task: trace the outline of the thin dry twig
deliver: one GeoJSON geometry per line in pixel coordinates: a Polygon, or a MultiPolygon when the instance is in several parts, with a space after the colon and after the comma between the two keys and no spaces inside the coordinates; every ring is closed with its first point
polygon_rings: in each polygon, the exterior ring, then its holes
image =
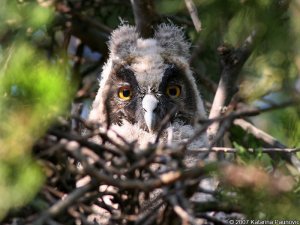
{"type": "Polygon", "coordinates": [[[199,217],[206,219],[208,221],[213,222],[213,224],[218,225],[227,225],[231,224],[227,222],[219,219],[215,217],[210,215],[207,213],[203,213],[198,215],[201,216],[199,217]]]}
{"type": "Polygon", "coordinates": [[[281,158],[282,158],[294,166],[300,173],[300,161],[293,153],[297,152],[297,148],[292,149],[285,151],[283,150],[288,148],[278,140],[273,137],[267,133],[259,129],[250,123],[243,119],[236,119],[233,121],[234,125],[235,125],[240,127],[248,133],[252,134],[258,140],[262,141],[266,146],[270,147],[274,147],[280,149],[282,149],[282,152],[278,151],[282,154],[280,154],[281,158]]]}
{"type": "Polygon", "coordinates": [[[202,28],[201,22],[198,16],[198,11],[196,6],[192,0],[185,0],[185,3],[187,8],[189,12],[194,25],[197,32],[199,32],[203,29],[202,28]]]}
{"type": "Polygon", "coordinates": [[[100,145],[93,142],[87,140],[81,136],[78,136],[73,134],[62,132],[58,130],[54,129],[52,129],[48,132],[51,134],[56,136],[60,138],[64,138],[70,140],[78,142],[81,145],[87,147],[91,149],[100,155],[104,153],[104,152],[108,152],[115,155],[120,156],[124,156],[124,153],[121,151],[116,150],[118,149],[113,149],[106,146],[100,145]]]}
{"type": "Polygon", "coordinates": [[[190,225],[195,225],[199,224],[194,217],[189,214],[179,203],[179,201],[175,198],[177,197],[173,195],[168,198],[170,203],[171,203],[173,207],[175,212],[178,214],[181,219],[181,224],[183,225],[187,225],[192,224],[190,225]]]}
{"type": "MultiPolygon", "coordinates": [[[[300,148],[256,148],[258,149],[252,148],[247,148],[245,149],[249,152],[258,152],[267,153],[280,152],[291,153],[295,153],[300,151],[300,148]]],[[[227,147],[210,147],[212,148],[207,147],[205,148],[189,149],[190,152],[202,152],[211,151],[216,152],[233,153],[238,153],[239,151],[239,149],[227,147]]]]}
{"type": "MultiPolygon", "coordinates": [[[[254,46],[254,39],[256,35],[256,32],[252,32],[246,39],[241,47],[236,49],[231,48],[227,46],[223,46],[219,47],[219,52],[221,56],[221,64],[222,70],[220,79],[217,91],[215,95],[209,117],[210,119],[218,117],[226,111],[226,107],[229,103],[234,94],[237,92],[236,81],[238,77],[240,71],[242,67],[250,55],[254,46]]],[[[208,130],[209,140],[212,141],[218,131],[220,123],[216,122],[211,125],[208,130]]]]}
{"type": "Polygon", "coordinates": [[[52,206],[46,211],[36,220],[31,224],[35,225],[43,225],[49,218],[54,217],[61,213],[62,213],[70,206],[75,202],[87,192],[94,188],[96,184],[95,182],[92,182],[84,186],[80,187],[76,189],[63,199],[62,199],[52,206]]]}
{"type": "Polygon", "coordinates": [[[133,10],[135,21],[135,25],[136,23],[137,30],[143,38],[147,38],[152,36],[153,32],[152,25],[153,25],[155,21],[157,16],[155,11],[154,2],[151,0],[131,0],[131,3],[133,10]]]}

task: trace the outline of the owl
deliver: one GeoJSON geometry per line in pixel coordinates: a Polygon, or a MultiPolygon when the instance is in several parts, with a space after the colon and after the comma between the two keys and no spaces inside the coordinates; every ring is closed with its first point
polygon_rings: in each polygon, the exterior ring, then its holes
{"type": "MultiPolygon", "coordinates": [[[[206,115],[202,99],[196,85],[189,63],[189,50],[190,44],[185,40],[183,30],[173,24],[162,24],[157,27],[152,38],[145,39],[141,37],[134,26],[123,24],[113,31],[109,43],[110,54],[101,74],[100,87],[93,103],[89,118],[90,120],[101,124],[102,129],[110,128],[107,131],[110,136],[116,139],[121,136],[129,142],[135,141],[141,150],[156,140],[156,136],[160,133],[159,142],[163,143],[174,144],[186,140],[193,135],[200,126],[196,120],[206,118],[206,115]],[[167,120],[164,118],[169,118],[168,123],[162,126],[162,121],[167,120]]],[[[191,144],[197,147],[202,147],[206,145],[207,141],[206,135],[203,134],[191,144]]]]}

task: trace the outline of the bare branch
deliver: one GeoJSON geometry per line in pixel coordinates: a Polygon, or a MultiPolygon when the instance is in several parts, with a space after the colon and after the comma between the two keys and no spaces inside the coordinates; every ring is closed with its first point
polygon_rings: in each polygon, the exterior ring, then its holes
{"type": "Polygon", "coordinates": [[[206,174],[207,168],[212,169],[211,165],[207,165],[207,167],[200,162],[195,166],[183,171],[172,171],[165,173],[161,175],[156,179],[151,179],[144,181],[130,179],[132,180],[114,179],[114,178],[99,172],[96,168],[91,165],[87,164],[83,165],[86,172],[99,181],[122,189],[133,190],[141,190],[147,192],[151,191],[157,188],[172,184],[179,180],[186,180],[186,179],[199,177],[206,174]]]}
{"type": "Polygon", "coordinates": [[[197,32],[199,32],[203,29],[202,28],[201,22],[198,16],[198,12],[196,7],[193,1],[191,0],[185,0],[185,3],[187,8],[189,12],[194,25],[197,32]]]}
{"type": "Polygon", "coordinates": [[[199,214],[200,217],[205,219],[211,222],[215,225],[229,225],[230,223],[223,221],[213,216],[212,216],[207,213],[206,213],[199,214]]]}
{"type": "Polygon", "coordinates": [[[235,119],[233,123],[238,126],[240,127],[247,132],[250,133],[255,136],[258,140],[262,140],[263,142],[269,144],[267,145],[275,147],[280,148],[285,148],[285,146],[273,137],[265,132],[259,129],[250,123],[246,121],[243,119],[235,119]]]}
{"type": "Polygon", "coordinates": [[[147,38],[152,36],[153,32],[152,25],[153,25],[155,21],[157,16],[155,11],[154,2],[151,0],[131,0],[131,2],[134,14],[135,21],[137,29],[137,30],[141,35],[143,38],[147,38]]]}
{"type": "Polygon", "coordinates": [[[212,201],[209,201],[205,202],[194,202],[195,211],[198,212],[210,212],[212,211],[217,212],[219,211],[227,213],[236,212],[240,212],[241,210],[242,209],[238,206],[234,204],[230,204],[225,202],[212,201]]]}
{"type": "Polygon", "coordinates": [[[86,185],[78,188],[76,189],[63,199],[62,199],[52,206],[46,211],[34,222],[33,221],[33,225],[41,225],[45,224],[45,220],[46,222],[50,217],[54,217],[63,212],[70,206],[86,193],[94,187],[95,187],[95,183],[90,183],[86,185]]]}
{"type": "Polygon", "coordinates": [[[297,152],[297,148],[292,149],[285,151],[284,150],[285,148],[286,150],[286,146],[276,139],[270,135],[263,131],[259,129],[250,123],[242,119],[235,119],[233,123],[238,126],[240,127],[247,132],[252,134],[253,135],[259,140],[263,141],[267,146],[274,147],[278,148],[283,150],[284,151],[280,151],[278,152],[282,154],[280,156],[288,162],[291,163],[300,173],[300,162],[298,158],[293,154],[290,154],[297,152]]]}
{"type": "MultiPolygon", "coordinates": [[[[260,148],[256,149],[252,148],[247,148],[246,150],[249,152],[253,152],[272,153],[277,152],[286,153],[295,153],[300,151],[300,148],[260,148]]],[[[210,148],[205,148],[189,149],[190,152],[201,152],[212,151],[216,152],[233,153],[237,153],[239,150],[235,148],[223,147],[214,147],[210,148]]]]}
{"type": "MultiPolygon", "coordinates": [[[[215,118],[221,115],[226,111],[226,107],[232,99],[233,95],[237,92],[236,81],[238,77],[240,71],[242,67],[250,55],[252,51],[254,44],[255,32],[254,32],[248,36],[241,48],[236,49],[226,46],[222,46],[218,48],[221,58],[221,67],[222,69],[221,76],[216,94],[215,95],[214,99],[210,113],[209,118],[215,118]]],[[[214,123],[208,128],[209,140],[211,141],[216,134],[219,128],[219,123],[214,123]]]]}
{"type": "Polygon", "coordinates": [[[107,47],[105,43],[108,39],[109,34],[112,30],[108,27],[98,21],[89,18],[77,12],[72,11],[69,7],[62,3],[56,3],[56,10],[61,13],[71,15],[72,17],[71,19],[67,19],[62,22],[66,23],[71,34],[79,38],[84,44],[88,45],[91,49],[96,50],[100,52],[105,56],[107,52],[107,47]]]}
{"type": "Polygon", "coordinates": [[[76,141],[77,142],[81,145],[87,147],[91,149],[100,155],[101,155],[105,152],[109,152],[115,155],[119,156],[123,156],[125,154],[121,151],[119,151],[115,149],[109,148],[105,146],[97,144],[93,142],[87,140],[83,137],[72,134],[62,132],[58,130],[53,129],[49,131],[49,133],[56,136],[60,138],[64,138],[70,140],[76,141]]]}

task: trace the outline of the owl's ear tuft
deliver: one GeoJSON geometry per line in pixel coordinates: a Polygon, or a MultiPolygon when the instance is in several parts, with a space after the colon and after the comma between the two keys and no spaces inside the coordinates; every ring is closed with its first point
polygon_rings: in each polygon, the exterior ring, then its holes
{"type": "Polygon", "coordinates": [[[160,45],[165,51],[167,54],[172,55],[182,56],[186,58],[189,58],[190,54],[189,52],[190,44],[185,38],[184,34],[183,29],[173,24],[167,24],[163,23],[158,26],[154,35],[156,40],[157,40],[160,45]]]}
{"type": "Polygon", "coordinates": [[[125,57],[132,52],[136,46],[137,41],[139,37],[139,35],[136,30],[136,27],[128,25],[129,24],[123,24],[113,31],[110,39],[108,44],[111,54],[114,55],[121,57],[125,57]]]}

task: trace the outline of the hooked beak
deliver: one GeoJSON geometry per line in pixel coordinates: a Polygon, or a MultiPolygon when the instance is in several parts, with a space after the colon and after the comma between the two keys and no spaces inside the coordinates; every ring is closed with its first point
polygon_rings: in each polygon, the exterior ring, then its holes
{"type": "Polygon", "coordinates": [[[158,120],[157,117],[156,113],[153,111],[157,108],[159,100],[158,102],[158,100],[155,96],[151,94],[146,94],[148,95],[145,95],[142,101],[142,106],[145,111],[144,117],[145,121],[145,122],[150,132],[153,132],[157,125],[158,120]]]}

